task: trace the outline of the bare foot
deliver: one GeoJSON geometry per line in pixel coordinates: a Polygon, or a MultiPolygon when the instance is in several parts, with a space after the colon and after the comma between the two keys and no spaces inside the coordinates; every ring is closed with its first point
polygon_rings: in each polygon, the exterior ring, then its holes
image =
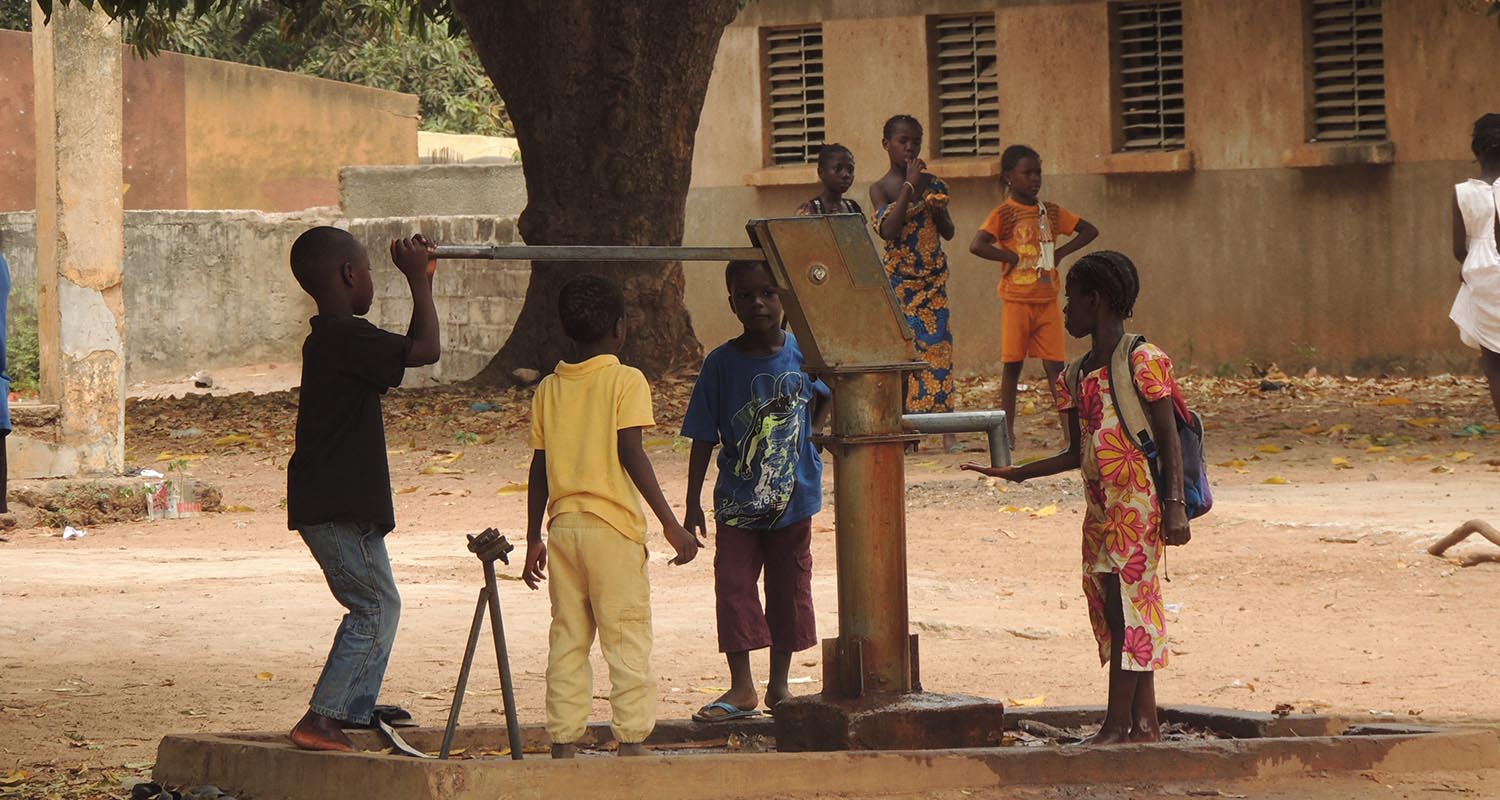
{"type": "Polygon", "coordinates": [[[1163,741],[1159,729],[1145,729],[1138,727],[1128,736],[1128,741],[1132,743],[1153,743],[1163,741]]]}
{"type": "Polygon", "coordinates": [[[636,757],[648,755],[648,751],[643,743],[638,742],[634,743],[622,743],[618,744],[617,756],[622,757],[636,757]]]}
{"type": "Polygon", "coordinates": [[[352,752],[356,749],[351,739],[344,733],[338,720],[318,714],[309,710],[290,732],[289,737],[293,744],[301,749],[321,751],[352,752]]]}
{"type": "Polygon", "coordinates": [[[1120,744],[1131,741],[1129,731],[1122,731],[1106,727],[1102,727],[1096,734],[1083,740],[1079,745],[1083,746],[1120,744]]]}
{"type": "Polygon", "coordinates": [[[572,743],[566,744],[553,744],[551,747],[551,758],[556,759],[571,759],[576,757],[577,750],[576,745],[572,743]]]}
{"type": "Polygon", "coordinates": [[[773,709],[782,702],[793,697],[793,696],[788,686],[780,686],[776,687],[768,687],[766,691],[764,701],[767,709],[773,709]]]}

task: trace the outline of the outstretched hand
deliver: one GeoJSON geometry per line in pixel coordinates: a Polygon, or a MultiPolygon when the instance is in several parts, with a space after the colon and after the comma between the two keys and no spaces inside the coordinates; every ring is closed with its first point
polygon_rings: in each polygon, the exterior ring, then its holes
{"type": "Polygon", "coordinates": [[[992,477],[1018,483],[1023,482],[1024,478],[1019,473],[1018,468],[1013,466],[997,467],[971,462],[967,462],[960,465],[960,470],[977,472],[992,477]]]}

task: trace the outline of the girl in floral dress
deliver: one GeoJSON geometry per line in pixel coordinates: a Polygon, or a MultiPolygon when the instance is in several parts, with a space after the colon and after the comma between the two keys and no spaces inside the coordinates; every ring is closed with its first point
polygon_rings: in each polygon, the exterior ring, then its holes
{"type": "MultiPolygon", "coordinates": [[[[928,367],[907,377],[904,409],[911,413],[952,412],[952,337],[948,327],[949,310],[947,293],[948,263],[940,239],[952,239],[956,230],[948,209],[948,188],[941,179],[925,171],[925,163],[919,156],[923,135],[922,125],[908,115],[896,115],[884,123],[882,145],[890,159],[890,170],[870,187],[877,231],[884,245],[884,267],[914,335],[917,354],[928,367]]],[[[951,434],[944,436],[944,446],[952,453],[957,439],[951,434]]]]}
{"type": "Polygon", "coordinates": [[[1087,507],[1083,525],[1083,587],[1101,661],[1109,665],[1108,707],[1102,728],[1087,743],[1145,742],[1159,740],[1153,674],[1169,660],[1159,570],[1164,545],[1183,545],[1190,537],[1176,418],[1181,401],[1167,355],[1151,344],[1140,344],[1131,355],[1132,376],[1122,377],[1117,392],[1137,390],[1145,405],[1159,450],[1155,470],[1119,422],[1111,396],[1110,359],[1124,334],[1124,321],[1131,316],[1140,287],[1134,264],[1122,254],[1104,250],[1080,258],[1066,276],[1064,326],[1073,337],[1092,336],[1092,346],[1079,368],[1077,396],[1059,378],[1059,405],[1067,414],[1072,443],[1067,450],[1050,458],[1017,467],[994,468],[966,463],[961,468],[1016,482],[1077,468],[1083,473],[1087,507]]]}

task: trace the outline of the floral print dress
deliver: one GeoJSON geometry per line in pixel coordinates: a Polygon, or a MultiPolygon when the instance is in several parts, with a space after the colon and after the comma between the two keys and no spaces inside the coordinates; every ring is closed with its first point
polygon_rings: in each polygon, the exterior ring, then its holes
{"type": "MultiPolygon", "coordinates": [[[[949,274],[948,261],[942,249],[934,213],[948,205],[948,187],[940,178],[932,177],[921,198],[908,208],[904,227],[896,241],[884,241],[884,267],[896,296],[915,335],[916,354],[928,367],[907,376],[904,410],[913,413],[950,412],[953,408],[951,397],[954,389],[952,375],[953,357],[946,286],[949,274]]],[[[874,222],[878,234],[879,224],[892,206],[886,205],[877,210],[874,222]]]]}
{"type": "MultiPolygon", "coordinates": [[[[1106,593],[1104,575],[1118,574],[1125,633],[1121,663],[1125,670],[1152,671],[1167,665],[1168,651],[1163,600],[1158,573],[1164,546],[1160,530],[1161,512],[1148,460],[1132,443],[1117,417],[1111,397],[1109,366],[1105,365],[1080,376],[1077,397],[1073,397],[1061,376],[1058,382],[1059,408],[1077,410],[1082,441],[1081,466],[1087,502],[1082,541],[1083,584],[1091,624],[1103,665],[1110,663],[1111,635],[1105,614],[1106,593]]],[[[1136,348],[1131,357],[1135,385],[1147,403],[1178,395],[1167,354],[1149,343],[1136,348]]]]}

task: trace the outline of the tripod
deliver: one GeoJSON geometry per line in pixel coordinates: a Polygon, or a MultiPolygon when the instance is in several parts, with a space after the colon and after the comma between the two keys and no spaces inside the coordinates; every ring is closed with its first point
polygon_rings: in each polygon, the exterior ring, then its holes
{"type": "Polygon", "coordinates": [[[487,528],[477,536],[468,535],[468,550],[476,555],[482,563],[485,585],[480,590],[454,697],[438,758],[445,759],[449,757],[471,669],[478,644],[481,629],[488,609],[501,682],[503,702],[511,759],[522,760],[523,748],[515,707],[512,678],[509,665],[494,564],[495,559],[509,565],[508,554],[515,549],[495,528],[487,528]]]}

